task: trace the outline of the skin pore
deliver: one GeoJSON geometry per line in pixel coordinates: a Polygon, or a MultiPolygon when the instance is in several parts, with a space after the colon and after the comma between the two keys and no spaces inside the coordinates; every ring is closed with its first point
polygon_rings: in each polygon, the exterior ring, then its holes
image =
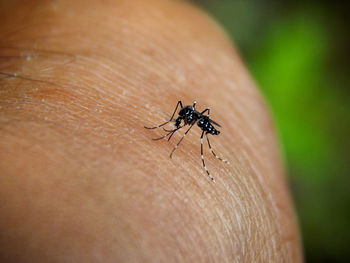
{"type": "Polygon", "coordinates": [[[5,1],[1,2],[0,79],[0,262],[302,262],[299,236],[294,213],[285,181],[283,168],[272,120],[266,105],[230,40],[210,18],[197,8],[185,2],[160,0],[78,1],[5,1]],[[151,140],[164,134],[161,129],[147,130],[143,126],[155,126],[168,120],[178,100],[189,106],[196,100],[198,111],[211,107],[210,117],[222,126],[220,135],[209,137],[214,151],[231,163],[225,164],[214,158],[204,142],[206,164],[216,182],[210,181],[202,166],[200,152],[200,129],[194,126],[170,159],[169,154],[185,130],[178,131],[169,142],[151,140]]]}

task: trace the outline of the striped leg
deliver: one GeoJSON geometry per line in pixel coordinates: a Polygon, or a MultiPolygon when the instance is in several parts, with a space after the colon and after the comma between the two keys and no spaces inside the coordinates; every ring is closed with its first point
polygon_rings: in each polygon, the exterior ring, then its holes
{"type": "Polygon", "coordinates": [[[177,128],[172,131],[173,133],[169,136],[168,141],[170,141],[170,140],[176,131],[184,127],[185,126],[181,126],[177,128]]]}
{"type": "Polygon", "coordinates": [[[221,158],[222,157],[217,156],[213,150],[209,141],[209,139],[207,135],[207,133],[205,133],[207,140],[209,148],[212,153],[216,158],[225,163],[229,164],[230,163],[226,160],[221,158]]]}
{"type": "Polygon", "coordinates": [[[208,175],[211,180],[215,183],[215,180],[214,179],[210,174],[207,168],[206,167],[203,154],[203,138],[204,132],[203,130],[201,137],[201,157],[203,165],[204,168],[208,175]]]}
{"type": "Polygon", "coordinates": [[[170,157],[171,159],[174,152],[177,148],[186,135],[193,126],[195,124],[192,124],[184,134],[182,138],[180,140],[175,146],[172,151],[170,155],[170,157]]]}
{"type": "Polygon", "coordinates": [[[168,137],[168,142],[170,139],[176,131],[182,128],[183,126],[180,127],[173,130],[169,130],[169,132],[163,136],[158,138],[154,138],[151,140],[160,140],[170,135],[169,139],[168,137]]]}
{"type": "Polygon", "coordinates": [[[182,102],[180,101],[179,100],[174,111],[170,119],[166,122],[157,126],[153,127],[148,127],[144,126],[144,128],[149,129],[154,129],[159,128],[165,125],[171,121],[172,121],[173,118],[176,112],[179,105],[180,105],[181,108],[183,108],[182,102]]]}

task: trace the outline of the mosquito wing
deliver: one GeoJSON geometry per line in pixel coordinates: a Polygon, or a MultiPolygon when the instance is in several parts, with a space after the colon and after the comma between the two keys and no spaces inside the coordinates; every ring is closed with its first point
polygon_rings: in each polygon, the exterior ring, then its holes
{"type": "Polygon", "coordinates": [[[221,125],[220,125],[214,121],[210,119],[209,118],[209,122],[219,127],[221,127],[221,125]]]}

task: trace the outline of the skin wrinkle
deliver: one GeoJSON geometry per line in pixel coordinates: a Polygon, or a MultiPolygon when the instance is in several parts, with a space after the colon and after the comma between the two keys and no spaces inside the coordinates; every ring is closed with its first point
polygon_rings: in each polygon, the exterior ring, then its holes
{"type": "MultiPolygon", "coordinates": [[[[52,123],[35,120],[27,121],[19,120],[16,123],[12,123],[12,125],[18,125],[9,130],[5,134],[9,135],[6,140],[10,140],[10,142],[13,137],[17,147],[23,145],[22,149],[25,151],[30,151],[34,152],[39,151],[46,152],[45,146],[45,138],[40,139],[37,135],[31,135],[33,143],[28,144],[25,140],[20,140],[19,142],[17,138],[21,138],[24,134],[17,134],[13,132],[20,131],[22,126],[28,124],[38,126],[39,129],[44,126],[48,127],[50,125],[49,129],[50,133],[59,131],[60,135],[66,133],[66,129],[61,129],[57,123],[52,123]]],[[[68,152],[62,152],[56,151],[54,156],[54,154],[47,151],[46,156],[49,160],[49,162],[56,163],[58,164],[57,160],[57,155],[62,158],[66,156],[68,152]]],[[[79,170],[85,167],[84,163],[79,163],[79,170]]],[[[68,162],[75,158],[67,158],[68,162]]],[[[68,157],[73,157],[72,155],[68,157]]],[[[11,155],[8,156],[11,158],[11,155]]],[[[60,143],[62,142],[57,142],[60,143]]]]}
{"type": "MultiPolygon", "coordinates": [[[[249,189],[247,186],[247,191],[251,191],[250,190],[254,193],[260,193],[260,191],[256,189],[249,189]]],[[[258,216],[258,218],[264,218],[264,215],[260,215],[262,216],[258,216]]],[[[257,201],[257,198],[253,198],[252,201],[253,203],[256,199],[257,201]]],[[[247,183],[245,184],[250,185],[251,185],[253,184],[247,183]]],[[[251,214],[249,217],[252,218],[251,214]]]]}
{"type": "MultiPolygon", "coordinates": [[[[66,109],[70,111],[67,113],[71,114],[74,114],[74,111],[73,110],[69,110],[68,108],[66,109]]],[[[77,103],[73,103],[73,105],[75,105],[79,107],[80,107],[82,106],[78,104],[78,101],[77,103]]],[[[111,124],[108,125],[112,128],[116,126],[112,124],[111,124]]],[[[93,114],[89,117],[94,117],[94,114],[93,114]]],[[[75,118],[79,116],[80,115],[76,115],[75,118]]],[[[46,103],[44,104],[48,105],[50,104],[46,103]]],[[[113,99],[109,100],[112,101],[112,100],[113,99]]],[[[54,104],[51,105],[54,106],[54,104]]],[[[57,96],[57,91],[56,94],[57,96]]]]}
{"type": "MultiPolygon", "coordinates": [[[[210,224],[209,222],[208,225],[210,224]]],[[[199,214],[199,216],[200,216],[200,215],[199,214]]]]}
{"type": "MultiPolygon", "coordinates": [[[[179,54],[186,54],[185,50],[182,50],[184,51],[179,54]]],[[[141,34],[136,34],[139,35],[143,35],[141,34]]],[[[178,58],[175,59],[175,60],[176,61],[178,58]]],[[[176,54],[176,53],[175,52],[175,54],[176,54]]]]}
{"type": "MultiPolygon", "coordinates": [[[[250,136],[247,138],[256,138],[256,136],[250,136]]],[[[261,168],[259,169],[253,169],[256,171],[261,170],[261,168]]],[[[242,138],[246,138],[248,137],[244,137],[242,138]]],[[[253,148],[249,148],[247,149],[251,149],[253,148]]],[[[259,161],[258,157],[257,160],[259,161]]],[[[246,159],[249,160],[249,159],[250,158],[246,159]]],[[[245,104],[240,104],[243,105],[245,104]]],[[[252,167],[254,167],[253,165],[252,167]]],[[[277,208],[276,210],[278,210],[277,208]]],[[[248,141],[247,140],[247,142],[248,142],[248,141]]],[[[263,184],[264,184],[264,183],[263,182],[263,184]]],[[[278,214],[278,211],[277,212],[278,214]]]]}

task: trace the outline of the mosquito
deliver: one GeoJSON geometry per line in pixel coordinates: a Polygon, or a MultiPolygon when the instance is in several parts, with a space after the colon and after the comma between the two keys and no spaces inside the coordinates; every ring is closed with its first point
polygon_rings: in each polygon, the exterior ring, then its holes
{"type": "Polygon", "coordinates": [[[168,141],[171,139],[175,132],[186,126],[190,126],[189,127],[170,153],[170,157],[171,159],[173,154],[187,134],[195,124],[202,130],[201,138],[201,157],[204,168],[209,178],[214,182],[215,182],[214,178],[210,174],[206,166],[203,154],[203,138],[205,134],[209,148],[211,152],[216,158],[225,163],[228,163],[228,161],[223,159],[215,154],[211,146],[209,139],[208,134],[214,135],[218,135],[221,133],[213,126],[222,127],[210,118],[210,108],[207,108],[201,112],[200,112],[195,109],[196,101],[194,101],[192,107],[191,105],[183,106],[181,99],[177,104],[173,113],[170,119],[164,123],[154,127],[148,127],[144,126],[144,128],[149,129],[155,129],[160,128],[169,123],[173,120],[178,108],[181,107],[175,120],[175,129],[169,130],[164,128],[162,129],[168,133],[163,136],[158,138],[154,138],[153,140],[160,140],[168,137],[168,141]]]}

